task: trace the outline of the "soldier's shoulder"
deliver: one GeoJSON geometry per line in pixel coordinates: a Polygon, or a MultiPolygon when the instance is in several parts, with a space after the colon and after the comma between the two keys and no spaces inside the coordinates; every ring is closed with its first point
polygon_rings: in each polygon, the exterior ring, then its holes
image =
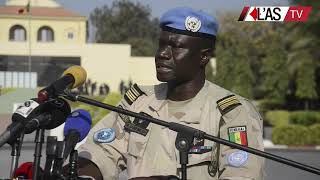
{"type": "Polygon", "coordinates": [[[135,83],[135,84],[132,85],[129,90],[128,89],[124,95],[123,100],[125,105],[130,106],[134,104],[137,100],[141,98],[150,96],[159,92],[166,89],[165,88],[168,86],[164,83],[163,83],[155,85],[139,85],[135,83]]]}
{"type": "Polygon", "coordinates": [[[208,85],[208,94],[212,96],[217,100],[218,100],[226,96],[234,94],[230,91],[214,83],[208,81],[206,82],[208,85]]]}
{"type": "Polygon", "coordinates": [[[167,83],[159,83],[161,84],[151,85],[138,85],[139,88],[144,92],[146,96],[148,96],[159,93],[159,92],[164,91],[167,89],[167,83]]]}
{"type": "Polygon", "coordinates": [[[230,91],[220,86],[210,82],[209,89],[209,91],[210,95],[214,97],[214,103],[216,103],[217,107],[222,115],[224,115],[230,112],[239,106],[242,106],[242,102],[243,102],[245,98],[230,91]]]}

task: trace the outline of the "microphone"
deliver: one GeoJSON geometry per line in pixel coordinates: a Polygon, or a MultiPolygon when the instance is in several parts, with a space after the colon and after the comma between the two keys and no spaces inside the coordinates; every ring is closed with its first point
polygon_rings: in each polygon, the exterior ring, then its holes
{"type": "MultiPolygon", "coordinates": [[[[15,170],[13,177],[16,178],[28,179],[32,179],[33,174],[32,170],[33,164],[32,162],[26,162],[22,164],[15,170]]],[[[39,176],[41,177],[43,173],[43,171],[40,167],[40,171],[39,176]]]]}
{"type": "Polygon", "coordinates": [[[69,117],[67,118],[64,129],[65,143],[65,147],[63,157],[64,161],[75,147],[77,143],[81,141],[86,137],[90,130],[92,122],[90,114],[88,111],[82,109],[78,109],[78,110],[73,111],[69,117]]]}
{"type": "Polygon", "coordinates": [[[44,103],[40,104],[38,103],[38,99],[33,99],[26,101],[23,105],[19,106],[15,112],[13,113],[12,118],[13,123],[8,126],[6,131],[0,135],[0,147],[7,142],[15,138],[22,133],[27,133],[27,134],[32,132],[36,129],[40,127],[44,127],[46,129],[52,129],[62,124],[65,120],[68,115],[71,112],[69,104],[64,100],[60,98],[56,98],[58,99],[53,99],[44,103]]]}
{"type": "Polygon", "coordinates": [[[62,171],[62,167],[64,162],[72,151],[73,151],[77,143],[81,141],[86,137],[90,130],[92,122],[91,117],[88,111],[81,109],[79,109],[74,111],[68,116],[64,128],[64,134],[65,138],[64,143],[57,146],[55,162],[54,161],[53,173],[51,173],[55,176],[59,175],[62,171]]]}
{"type": "Polygon", "coordinates": [[[61,78],[60,78],[52,83],[48,86],[38,92],[38,97],[41,102],[44,102],[53,97],[55,97],[61,94],[62,94],[65,89],[70,89],[75,88],[80,86],[85,82],[87,75],[85,70],[80,66],[72,66],[65,70],[64,72],[61,78]]]}
{"type": "Polygon", "coordinates": [[[3,132],[0,136],[0,147],[4,145],[7,142],[12,143],[9,141],[11,141],[17,138],[20,133],[24,133],[23,131],[25,126],[28,122],[28,119],[35,117],[36,117],[38,112],[41,107],[41,106],[37,101],[37,99],[32,99],[23,103],[23,105],[20,105],[13,114],[12,117],[12,121],[13,121],[7,128],[7,130],[3,132]]]}
{"type": "Polygon", "coordinates": [[[50,101],[45,102],[42,106],[40,110],[41,114],[40,114],[36,117],[32,118],[25,126],[25,133],[27,134],[32,133],[32,132],[40,127],[43,127],[48,130],[51,129],[55,128],[59,126],[64,123],[71,111],[71,109],[69,105],[66,100],[59,98],[55,99],[51,99],[50,101]]]}

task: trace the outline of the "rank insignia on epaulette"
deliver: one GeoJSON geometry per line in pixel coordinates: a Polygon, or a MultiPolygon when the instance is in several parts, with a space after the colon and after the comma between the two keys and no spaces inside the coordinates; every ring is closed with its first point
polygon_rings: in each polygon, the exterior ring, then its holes
{"type": "Polygon", "coordinates": [[[220,111],[222,115],[225,114],[241,104],[238,99],[237,99],[235,95],[230,95],[228,96],[227,96],[217,101],[217,104],[220,111]]]}
{"type": "Polygon", "coordinates": [[[137,98],[143,94],[145,93],[139,88],[137,84],[133,84],[135,85],[132,85],[130,89],[126,92],[124,98],[129,105],[133,105],[132,104],[137,98]]]}

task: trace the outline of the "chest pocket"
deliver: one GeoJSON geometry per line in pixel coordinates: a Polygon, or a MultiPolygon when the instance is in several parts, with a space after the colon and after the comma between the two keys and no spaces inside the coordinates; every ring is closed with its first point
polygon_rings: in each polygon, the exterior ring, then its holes
{"type": "MultiPolygon", "coordinates": [[[[205,162],[211,161],[212,150],[216,150],[215,143],[207,141],[209,140],[204,140],[206,141],[203,147],[210,147],[210,151],[206,151],[203,153],[196,153],[190,154],[188,155],[189,161],[188,165],[193,165],[205,162]]],[[[179,163],[178,161],[177,163],[179,163]]]]}
{"type": "MultiPolygon", "coordinates": [[[[135,157],[142,157],[146,148],[147,143],[150,135],[150,133],[148,129],[150,122],[143,120],[142,120],[135,118],[135,120],[133,122],[134,125],[146,130],[147,134],[145,136],[141,134],[139,134],[135,132],[131,132],[129,138],[128,151],[129,155],[131,155],[135,157]]],[[[142,112],[140,112],[140,114],[151,117],[149,114],[142,112]]]]}
{"type": "Polygon", "coordinates": [[[132,132],[129,137],[128,151],[129,155],[131,155],[135,157],[142,157],[144,152],[146,148],[147,142],[149,137],[149,133],[145,136],[132,132]]]}

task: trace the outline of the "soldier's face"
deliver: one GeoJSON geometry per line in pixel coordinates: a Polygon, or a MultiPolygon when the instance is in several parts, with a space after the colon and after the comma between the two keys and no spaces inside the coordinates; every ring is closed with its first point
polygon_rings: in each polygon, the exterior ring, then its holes
{"type": "Polygon", "coordinates": [[[158,80],[164,82],[171,82],[180,83],[185,82],[191,80],[199,73],[200,69],[200,48],[199,44],[200,42],[199,38],[165,31],[161,31],[159,41],[159,46],[155,58],[157,77],[158,80]]]}

